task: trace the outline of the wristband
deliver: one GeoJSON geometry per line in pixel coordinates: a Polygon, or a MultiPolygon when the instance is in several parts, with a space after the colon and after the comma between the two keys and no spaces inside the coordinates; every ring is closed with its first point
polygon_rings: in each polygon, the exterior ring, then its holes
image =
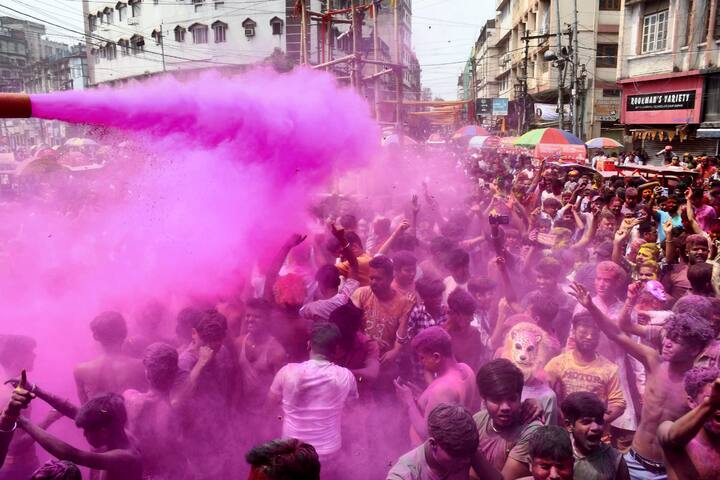
{"type": "Polygon", "coordinates": [[[13,422],[13,427],[9,430],[2,430],[4,429],[0,428],[0,433],[5,433],[7,434],[12,433],[16,430],[17,426],[17,421],[13,422]]]}

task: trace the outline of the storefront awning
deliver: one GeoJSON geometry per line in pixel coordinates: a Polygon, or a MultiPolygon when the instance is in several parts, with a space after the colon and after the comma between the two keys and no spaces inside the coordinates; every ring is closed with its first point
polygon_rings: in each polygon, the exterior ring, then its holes
{"type": "Polygon", "coordinates": [[[720,138],[720,128],[699,128],[696,132],[696,136],[699,138],[720,138]]]}

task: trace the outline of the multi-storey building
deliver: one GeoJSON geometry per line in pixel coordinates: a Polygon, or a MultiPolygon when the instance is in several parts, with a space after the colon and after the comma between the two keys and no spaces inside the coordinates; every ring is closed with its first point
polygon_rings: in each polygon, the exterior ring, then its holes
{"type": "Polygon", "coordinates": [[[25,85],[24,90],[28,93],[45,93],[66,90],[81,90],[87,87],[89,77],[86,52],[84,44],[79,44],[59,51],[50,56],[28,64],[26,71],[25,85]]]}
{"type": "MultiPolygon", "coordinates": [[[[510,99],[511,120],[527,116],[527,127],[557,126],[559,86],[561,80],[564,112],[575,97],[584,99],[578,106],[580,133],[587,138],[600,135],[622,138],[622,130],[619,126],[619,88],[615,82],[620,18],[620,0],[577,0],[578,45],[577,76],[585,76],[585,88],[576,93],[572,89],[573,65],[566,61],[562,76],[557,62],[549,59],[549,53],[574,61],[569,32],[574,21],[573,2],[553,0],[497,0],[496,17],[484,26],[474,48],[476,88],[478,98],[502,97],[510,99]],[[558,29],[561,39],[558,45],[558,29]]],[[[568,131],[572,124],[568,114],[564,126],[568,131]]],[[[515,129],[523,126],[511,124],[515,129]]]]}
{"type": "Polygon", "coordinates": [[[119,81],[166,71],[218,67],[233,67],[258,63],[269,58],[277,48],[286,53],[291,36],[299,36],[299,26],[294,25],[291,32],[287,23],[290,0],[267,0],[261,8],[235,8],[220,0],[190,0],[173,4],[135,0],[99,2],[84,0],[83,5],[88,42],[91,84],[95,84],[119,81]]]}
{"type": "Polygon", "coordinates": [[[717,0],[657,0],[653,1],[625,0],[620,39],[620,59],[617,74],[622,93],[622,120],[636,148],[644,148],[651,156],[669,144],[678,152],[697,154],[717,154],[720,135],[720,61],[720,19],[717,0]]]}

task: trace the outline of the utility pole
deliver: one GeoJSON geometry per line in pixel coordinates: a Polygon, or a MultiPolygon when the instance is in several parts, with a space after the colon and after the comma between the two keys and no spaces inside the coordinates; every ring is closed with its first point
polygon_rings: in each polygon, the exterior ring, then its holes
{"type": "Polygon", "coordinates": [[[471,79],[472,85],[471,89],[472,97],[472,103],[468,107],[473,113],[473,124],[477,124],[477,117],[478,117],[476,109],[477,97],[477,75],[476,52],[474,47],[472,51],[471,64],[472,71],[471,74],[471,79]]]}
{"type": "MultiPolygon", "coordinates": [[[[334,40],[333,27],[333,22],[332,15],[327,15],[328,19],[327,24],[327,31],[326,33],[328,41],[327,43],[328,51],[327,58],[322,61],[332,61],[333,59],[334,40]]],[[[331,12],[333,8],[333,0],[327,0],[327,13],[331,12]]]]}
{"type": "MultiPolygon", "coordinates": [[[[560,68],[559,67],[558,74],[558,129],[563,130],[564,117],[563,104],[563,84],[562,77],[563,79],[564,62],[559,62],[560,68]]],[[[560,58],[562,50],[562,37],[563,35],[560,17],[560,0],[555,0],[555,11],[557,19],[557,40],[558,58],[560,58]]]]}
{"type": "Polygon", "coordinates": [[[402,120],[403,100],[403,78],[404,70],[401,55],[401,44],[399,24],[399,2],[404,0],[394,0],[394,35],[396,55],[396,64],[400,66],[396,70],[396,88],[397,92],[396,115],[397,129],[399,137],[399,143],[402,147],[404,143],[403,124],[402,120]]]}
{"type": "MultiPolygon", "coordinates": [[[[373,61],[379,61],[378,54],[379,47],[378,24],[378,18],[377,3],[373,0],[372,8],[373,18],[373,61]]],[[[381,81],[379,77],[377,76],[379,68],[377,63],[374,67],[374,73],[375,77],[374,82],[375,118],[378,122],[380,118],[379,106],[380,96],[380,89],[381,81]]]]}
{"type": "MultiPolygon", "coordinates": [[[[359,91],[360,87],[359,78],[358,51],[358,36],[357,21],[356,0],[351,0],[351,13],[352,49],[353,60],[351,64],[351,85],[359,91]]],[[[362,33],[360,30],[360,36],[362,33]]]]}
{"type": "Polygon", "coordinates": [[[577,0],[573,0],[573,23],[572,28],[573,50],[573,135],[580,137],[584,118],[580,116],[579,105],[578,73],[579,51],[578,26],[578,17],[577,0]]]}
{"type": "Polygon", "coordinates": [[[300,0],[301,16],[301,33],[300,60],[301,64],[307,64],[307,32],[306,23],[307,19],[306,15],[307,15],[306,11],[305,0],[300,0]]]}
{"type": "Polygon", "coordinates": [[[161,52],[162,66],[163,72],[166,72],[165,51],[164,53],[164,29],[163,21],[161,21],[161,23],[159,35],[160,44],[161,48],[161,52]]]}
{"type": "Polygon", "coordinates": [[[519,124],[519,130],[524,133],[528,129],[527,121],[528,117],[527,113],[528,109],[528,72],[529,50],[529,44],[531,37],[526,34],[522,39],[525,43],[524,49],[523,66],[523,77],[521,80],[522,108],[522,113],[519,124]]]}

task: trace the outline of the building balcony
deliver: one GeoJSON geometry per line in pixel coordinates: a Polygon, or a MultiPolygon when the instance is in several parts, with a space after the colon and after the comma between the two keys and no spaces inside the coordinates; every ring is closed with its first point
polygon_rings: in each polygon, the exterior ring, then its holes
{"type": "Polygon", "coordinates": [[[626,57],[626,63],[621,69],[620,78],[626,78],[650,75],[664,73],[669,73],[673,71],[673,67],[672,54],[668,51],[641,55],[626,57]]]}

